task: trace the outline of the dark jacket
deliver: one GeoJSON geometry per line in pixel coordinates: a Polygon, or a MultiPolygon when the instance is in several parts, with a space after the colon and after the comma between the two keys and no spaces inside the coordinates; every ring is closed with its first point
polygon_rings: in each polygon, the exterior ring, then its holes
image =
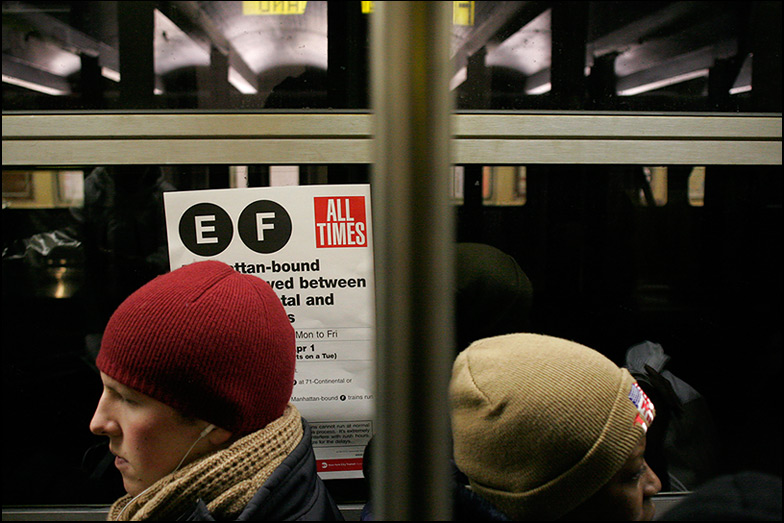
{"type": "MultiPolygon", "coordinates": [[[[301,441],[291,454],[277,467],[238,516],[236,521],[316,521],[343,521],[343,517],[317,473],[315,457],[311,444],[311,430],[309,424],[303,419],[303,436],[301,441]]],[[[215,517],[209,512],[203,500],[199,499],[191,510],[179,517],[177,521],[216,521],[215,517]]]]}
{"type": "Polygon", "coordinates": [[[468,486],[468,478],[452,463],[453,515],[452,521],[511,521],[508,517],[491,503],[472,490],[468,486]]]}

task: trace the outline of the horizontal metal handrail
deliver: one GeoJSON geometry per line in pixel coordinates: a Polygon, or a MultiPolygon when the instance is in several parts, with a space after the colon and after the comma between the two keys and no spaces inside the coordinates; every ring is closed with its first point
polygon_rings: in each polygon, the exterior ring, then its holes
{"type": "MultiPolygon", "coordinates": [[[[122,164],[372,164],[372,114],[351,113],[195,114],[122,113],[76,114],[2,114],[3,166],[65,166],[122,164]]],[[[722,115],[586,114],[520,114],[454,114],[452,118],[453,140],[453,164],[532,164],[539,163],[610,164],[781,165],[781,115],[722,115]]]]}

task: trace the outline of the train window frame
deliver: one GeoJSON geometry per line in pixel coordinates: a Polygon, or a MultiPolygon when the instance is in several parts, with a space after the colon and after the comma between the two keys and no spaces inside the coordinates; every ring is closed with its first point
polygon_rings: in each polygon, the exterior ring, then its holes
{"type": "MultiPolygon", "coordinates": [[[[45,113],[41,111],[3,112],[3,169],[71,169],[91,165],[202,165],[227,167],[230,183],[240,186],[247,177],[243,165],[298,166],[302,182],[326,183],[325,171],[332,166],[373,166],[374,116],[368,111],[268,111],[263,114],[243,113],[240,108],[210,113],[156,113],[136,110],[45,113]]],[[[582,172],[594,173],[590,166],[670,166],[749,166],[774,166],[778,174],[781,166],[781,113],[655,113],[651,112],[551,111],[459,112],[452,117],[452,161],[453,165],[562,166],[589,166],[582,172]]],[[[771,45],[770,54],[764,46],[756,56],[773,70],[772,82],[759,82],[755,93],[760,100],[777,101],[780,97],[780,80],[775,82],[775,45],[771,45]]],[[[538,209],[533,205],[519,209],[493,209],[489,214],[531,214],[538,209]]],[[[669,209],[643,209],[646,215],[658,215],[669,209]]],[[[769,110],[780,111],[780,104],[766,104],[769,110]]],[[[592,105],[596,109],[608,109],[614,105],[592,105]]],[[[771,25],[777,17],[764,20],[771,25]]]]}

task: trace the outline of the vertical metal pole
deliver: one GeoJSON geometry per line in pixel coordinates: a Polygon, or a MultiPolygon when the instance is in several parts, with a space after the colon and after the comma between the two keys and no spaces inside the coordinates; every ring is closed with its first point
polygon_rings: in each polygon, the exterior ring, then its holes
{"type": "Polygon", "coordinates": [[[449,89],[449,43],[452,3],[403,1],[399,2],[375,2],[371,23],[372,102],[375,126],[375,152],[372,180],[377,309],[377,410],[373,486],[374,504],[378,520],[442,520],[451,518],[451,495],[449,487],[449,414],[447,391],[453,351],[453,286],[454,218],[448,191],[451,159],[449,150],[452,98],[449,89]]]}

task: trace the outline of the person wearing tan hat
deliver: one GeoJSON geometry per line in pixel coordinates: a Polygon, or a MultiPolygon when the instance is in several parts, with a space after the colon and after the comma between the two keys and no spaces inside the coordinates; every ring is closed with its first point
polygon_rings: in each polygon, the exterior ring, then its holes
{"type": "Polygon", "coordinates": [[[503,517],[519,520],[652,520],[654,513],[651,497],[661,489],[661,483],[644,459],[646,432],[655,415],[654,406],[630,374],[596,351],[572,341],[539,334],[510,334],[478,340],[460,353],[454,363],[450,389],[451,412],[455,465],[467,478],[466,492],[495,509],[503,517]]]}
{"type": "Polygon", "coordinates": [[[129,296],[114,312],[105,329],[96,362],[104,386],[89,429],[96,434],[106,436],[127,493],[110,507],[109,520],[235,520],[344,519],[317,475],[309,425],[290,402],[295,366],[295,335],[287,315],[274,290],[259,277],[241,274],[220,261],[195,262],[154,279],[129,296]]]}

